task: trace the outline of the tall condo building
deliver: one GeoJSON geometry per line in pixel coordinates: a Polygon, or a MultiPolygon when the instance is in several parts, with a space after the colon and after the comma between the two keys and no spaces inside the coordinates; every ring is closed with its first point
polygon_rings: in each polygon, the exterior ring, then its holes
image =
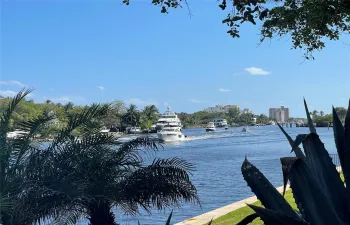
{"type": "Polygon", "coordinates": [[[279,108],[270,108],[269,111],[269,117],[270,119],[275,120],[280,123],[283,123],[288,121],[289,119],[289,108],[284,108],[286,107],[282,106],[279,108]]]}

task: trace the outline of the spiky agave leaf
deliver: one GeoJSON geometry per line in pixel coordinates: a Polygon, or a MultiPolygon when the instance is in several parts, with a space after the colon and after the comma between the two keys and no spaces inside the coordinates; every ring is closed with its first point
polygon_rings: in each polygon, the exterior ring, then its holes
{"type": "Polygon", "coordinates": [[[255,213],[251,214],[247,216],[239,222],[235,225],[247,225],[249,224],[257,218],[259,217],[259,215],[255,213]]]}
{"type": "Polygon", "coordinates": [[[315,128],[313,124],[313,122],[310,115],[307,104],[305,98],[304,99],[304,104],[307,117],[309,128],[311,133],[317,133],[315,128]]]}
{"type": "Polygon", "coordinates": [[[311,224],[324,225],[341,225],[343,224],[337,214],[331,203],[324,193],[322,189],[319,185],[319,182],[315,179],[314,175],[310,170],[305,162],[301,159],[297,159],[292,166],[290,173],[290,180],[294,198],[298,206],[301,205],[303,210],[302,214],[305,216],[305,220],[311,224]]]}
{"type": "Polygon", "coordinates": [[[266,208],[271,209],[284,214],[295,219],[299,221],[302,219],[292,208],[286,201],[283,197],[277,190],[259,170],[246,159],[245,159],[242,165],[242,174],[247,183],[257,197],[266,208]]]}
{"type": "Polygon", "coordinates": [[[292,152],[294,152],[296,156],[297,157],[301,158],[305,160],[305,156],[301,149],[297,146],[295,146],[295,142],[287,133],[280,124],[277,123],[278,127],[280,128],[282,132],[286,137],[289,142],[291,147],[292,147],[292,152]]]}
{"type": "Polygon", "coordinates": [[[284,225],[307,225],[307,223],[302,220],[296,220],[295,218],[287,216],[285,214],[269,209],[267,209],[260,207],[248,204],[249,207],[253,209],[258,216],[264,221],[264,224],[269,225],[279,225],[283,224],[284,225]]]}
{"type": "Polygon", "coordinates": [[[283,181],[284,186],[283,189],[283,197],[285,194],[287,183],[289,179],[289,175],[292,164],[296,161],[297,157],[284,157],[280,159],[282,165],[283,181]]]}
{"type": "Polygon", "coordinates": [[[343,172],[345,180],[346,185],[348,202],[349,202],[349,208],[350,206],[350,101],[349,99],[349,104],[345,120],[344,138],[345,143],[344,154],[344,163],[343,172]]]}
{"type": "Polygon", "coordinates": [[[318,135],[314,133],[310,133],[303,141],[303,146],[306,156],[307,164],[327,198],[329,199],[333,207],[341,220],[345,221],[349,221],[349,208],[346,197],[346,189],[332,160],[320,139],[318,135]]]}
{"type": "Polygon", "coordinates": [[[334,107],[332,107],[333,117],[333,127],[335,143],[337,150],[341,166],[344,171],[344,155],[346,150],[345,141],[345,131],[343,126],[338,116],[334,107]]]}
{"type": "Polygon", "coordinates": [[[166,220],[166,225],[170,225],[171,219],[173,213],[173,209],[168,217],[167,222],[166,220]]]}

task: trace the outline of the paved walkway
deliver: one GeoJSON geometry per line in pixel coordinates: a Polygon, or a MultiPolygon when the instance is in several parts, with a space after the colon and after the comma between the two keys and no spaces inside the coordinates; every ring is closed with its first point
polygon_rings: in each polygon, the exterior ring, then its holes
{"type": "MultiPolygon", "coordinates": [[[[203,225],[207,223],[212,219],[214,220],[233,211],[246,206],[246,204],[251,204],[257,201],[258,200],[255,196],[248,198],[234,203],[214,210],[195,217],[186,220],[175,224],[176,225],[203,225]]],[[[283,186],[276,189],[279,190],[277,191],[282,192],[283,190],[283,186]]],[[[291,187],[287,186],[287,190],[291,187]]]]}

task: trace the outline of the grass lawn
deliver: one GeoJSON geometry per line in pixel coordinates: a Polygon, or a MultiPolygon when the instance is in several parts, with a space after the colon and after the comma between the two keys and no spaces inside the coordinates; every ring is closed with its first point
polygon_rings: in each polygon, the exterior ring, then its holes
{"type": "MultiPolygon", "coordinates": [[[[248,215],[252,214],[254,211],[250,208],[247,206],[241,208],[231,212],[218,218],[213,221],[212,225],[232,225],[236,224],[248,215]]],[[[297,210],[297,207],[293,197],[292,191],[290,188],[287,192],[286,190],[285,198],[288,203],[295,209],[297,210]]],[[[258,218],[251,223],[249,224],[256,225],[263,225],[263,222],[258,218]]],[[[258,202],[253,203],[253,205],[260,206],[262,206],[259,200],[258,202]]],[[[344,180],[343,173],[340,174],[342,180],[344,180]]]]}

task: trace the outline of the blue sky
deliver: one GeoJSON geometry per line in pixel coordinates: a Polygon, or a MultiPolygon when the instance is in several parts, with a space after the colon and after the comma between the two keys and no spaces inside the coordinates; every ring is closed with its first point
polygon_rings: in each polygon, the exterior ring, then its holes
{"type": "Polygon", "coordinates": [[[162,112],[169,103],[175,111],[193,112],[217,104],[238,104],[242,108],[250,108],[256,113],[268,113],[268,108],[283,105],[290,108],[291,116],[304,116],[301,99],[305,96],[311,108],[330,112],[331,105],[346,106],[350,93],[350,36],[343,36],[339,42],[328,42],[323,52],[315,53],[316,61],[303,61],[303,51],[291,50],[291,40],[286,38],[268,41],[257,47],[259,40],[259,26],[242,26],[240,39],[233,39],[226,33],[227,27],[220,22],[227,15],[217,7],[217,1],[190,1],[192,17],[188,16],[187,8],[172,10],[168,15],[160,14],[160,9],[150,4],[151,0],[133,0],[129,6],[122,5],[121,1],[73,0],[52,1],[36,0],[21,1],[20,0],[2,1],[2,17],[0,95],[10,95],[22,88],[22,84],[36,88],[32,98],[36,101],[52,100],[58,102],[72,101],[77,104],[108,101],[118,99],[137,104],[141,108],[147,104],[156,104],[162,112]]]}

